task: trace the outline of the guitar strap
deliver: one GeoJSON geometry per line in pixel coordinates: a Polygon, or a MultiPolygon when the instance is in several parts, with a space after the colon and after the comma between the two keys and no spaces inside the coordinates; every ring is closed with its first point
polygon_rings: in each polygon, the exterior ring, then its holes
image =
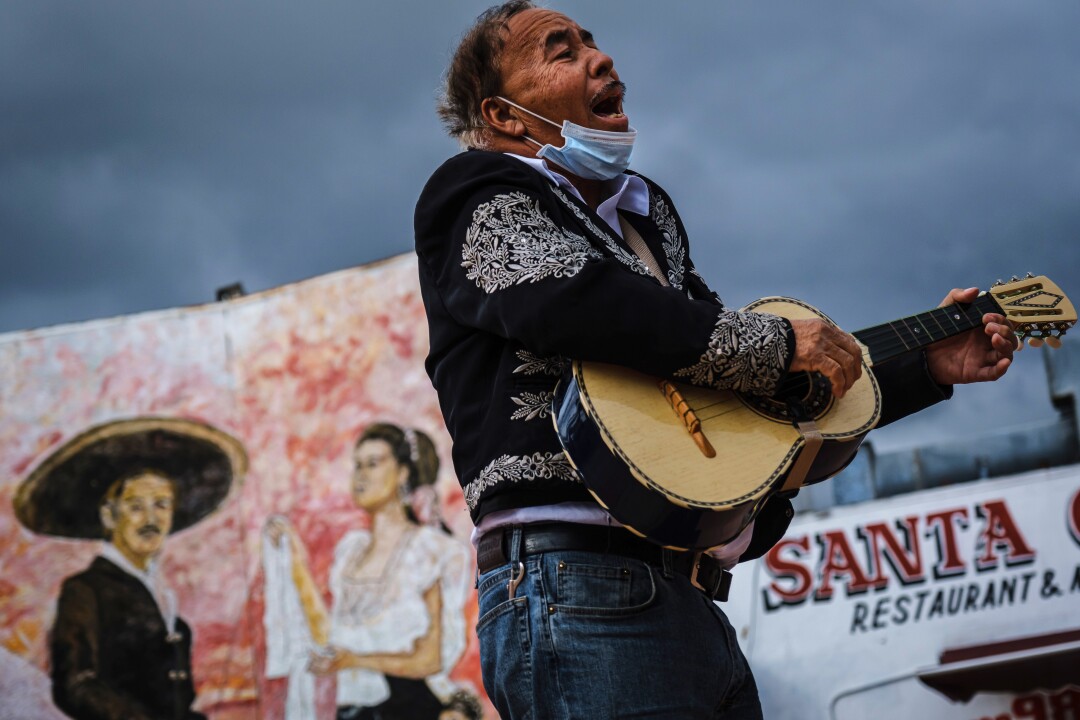
{"type": "Polygon", "coordinates": [[[801,420],[794,423],[802,436],[804,442],[803,447],[791,469],[780,492],[783,493],[795,491],[801,488],[823,444],[823,438],[814,420],[801,420]]]}
{"type": "Polygon", "coordinates": [[[638,232],[620,213],[618,217],[623,234],[623,238],[631,249],[647,267],[652,275],[665,287],[671,286],[666,277],[660,272],[658,263],[643,239],[638,232]]]}

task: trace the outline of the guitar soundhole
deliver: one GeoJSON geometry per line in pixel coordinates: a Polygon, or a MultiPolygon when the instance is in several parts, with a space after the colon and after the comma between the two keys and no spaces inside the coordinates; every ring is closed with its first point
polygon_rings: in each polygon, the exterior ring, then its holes
{"type": "Polygon", "coordinates": [[[802,372],[789,375],[777,392],[771,396],[763,396],[739,395],[740,399],[753,410],[769,418],[786,423],[794,422],[796,414],[802,419],[818,419],[827,413],[831,406],[833,398],[829,380],[819,373],[808,373],[802,372]]]}

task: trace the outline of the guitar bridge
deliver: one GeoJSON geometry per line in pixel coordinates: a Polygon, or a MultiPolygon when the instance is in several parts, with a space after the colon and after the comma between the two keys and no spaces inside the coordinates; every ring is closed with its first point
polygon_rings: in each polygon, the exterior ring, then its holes
{"type": "Polygon", "coordinates": [[[714,458],[717,453],[701,429],[701,422],[692,409],[675,386],[667,380],[661,380],[658,384],[660,390],[677,416],[683,421],[687,431],[703,455],[708,458],[714,458]]]}

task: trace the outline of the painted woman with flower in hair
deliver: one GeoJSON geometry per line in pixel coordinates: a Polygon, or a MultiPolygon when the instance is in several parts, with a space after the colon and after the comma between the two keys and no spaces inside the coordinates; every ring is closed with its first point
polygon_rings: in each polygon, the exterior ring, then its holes
{"type": "Polygon", "coordinates": [[[351,491],[356,504],[371,515],[371,529],[349,531],[337,544],[329,577],[332,605],[328,612],[313,582],[301,542],[288,521],[280,516],[271,517],[266,524],[264,551],[267,587],[268,676],[276,664],[290,677],[285,717],[309,717],[315,703],[311,675],[337,675],[337,719],[437,719],[445,700],[458,688],[447,677],[465,648],[464,606],[470,575],[467,547],[449,535],[437,512],[433,486],[439,463],[433,442],[425,433],[384,423],[368,426],[355,445],[351,491]],[[292,649],[278,652],[274,645],[289,644],[289,627],[301,626],[308,643],[292,643],[292,649]],[[290,611],[301,620],[298,624],[289,622],[290,611]]]}

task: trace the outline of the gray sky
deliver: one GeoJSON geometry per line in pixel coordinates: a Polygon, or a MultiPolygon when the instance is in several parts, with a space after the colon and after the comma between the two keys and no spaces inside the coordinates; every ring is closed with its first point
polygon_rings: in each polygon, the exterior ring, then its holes
{"type": "MultiPolygon", "coordinates": [[[[627,110],[640,134],[633,166],[667,187],[690,231],[695,263],[730,306],[768,294],[801,296],[852,330],[930,308],[953,286],[980,285],[1030,270],[1049,275],[1068,291],[1080,294],[1080,5],[1070,0],[959,0],[955,2],[754,2],[731,0],[584,2],[552,3],[593,31],[629,86],[627,110]]],[[[457,147],[443,135],[432,108],[440,79],[455,40],[487,2],[212,2],[154,3],[8,0],[0,8],[0,332],[203,302],[234,280],[256,291],[411,250],[411,209],[428,174],[457,147]]],[[[1039,355],[1028,351],[1000,387],[960,389],[961,400],[877,435],[885,444],[937,434],[951,436],[1051,416],[1039,355]]]]}

